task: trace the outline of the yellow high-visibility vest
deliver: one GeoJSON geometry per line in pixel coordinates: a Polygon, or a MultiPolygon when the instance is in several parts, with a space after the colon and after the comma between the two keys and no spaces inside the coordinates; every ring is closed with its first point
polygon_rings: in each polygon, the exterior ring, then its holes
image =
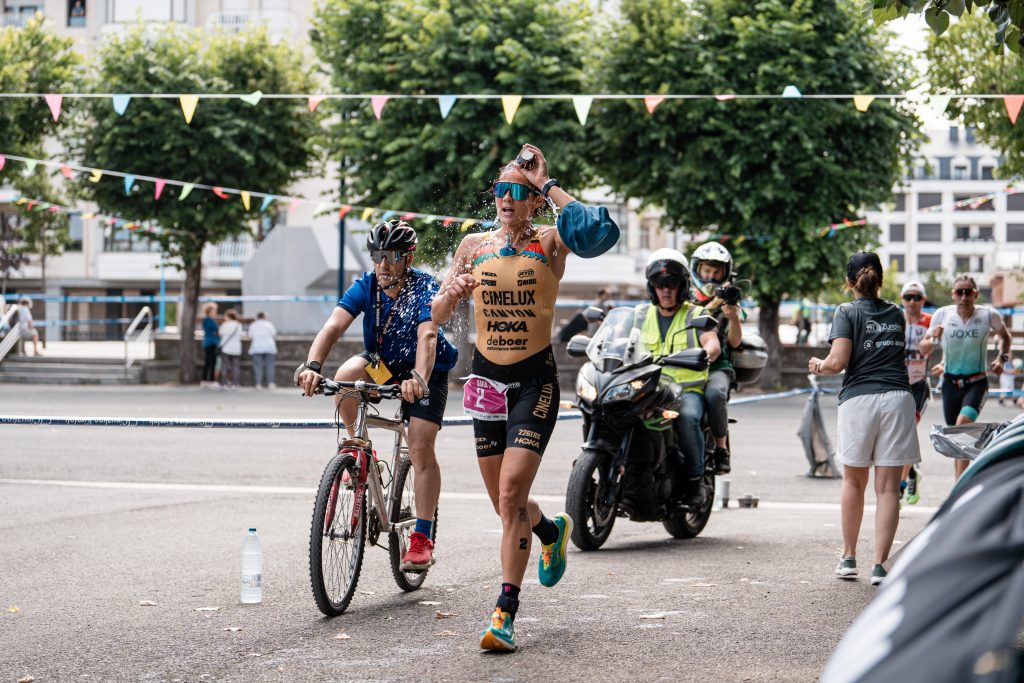
{"type": "MultiPolygon", "coordinates": [[[[706,309],[685,301],[674,316],[664,340],[662,341],[658,319],[660,315],[656,307],[649,304],[642,304],[637,307],[637,317],[644,317],[641,329],[641,343],[655,356],[666,356],[689,348],[700,348],[698,330],[685,327],[696,316],[706,315],[706,309]]],[[[709,374],[708,368],[700,371],[665,366],[661,375],[682,386],[684,391],[703,393],[709,374]]]]}

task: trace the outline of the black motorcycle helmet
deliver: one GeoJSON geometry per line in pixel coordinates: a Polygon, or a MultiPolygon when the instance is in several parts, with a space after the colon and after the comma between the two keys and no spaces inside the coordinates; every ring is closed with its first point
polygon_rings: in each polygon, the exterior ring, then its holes
{"type": "Polygon", "coordinates": [[[647,289],[651,302],[657,306],[659,302],[655,289],[656,285],[667,282],[678,286],[677,297],[677,305],[688,299],[690,286],[690,275],[684,255],[675,249],[662,248],[652,252],[648,260],[645,274],[647,282],[647,289]]]}
{"type": "Polygon", "coordinates": [[[367,250],[399,251],[405,254],[411,253],[415,250],[417,243],[417,236],[415,230],[405,222],[397,219],[380,222],[371,229],[367,237],[367,250]]]}

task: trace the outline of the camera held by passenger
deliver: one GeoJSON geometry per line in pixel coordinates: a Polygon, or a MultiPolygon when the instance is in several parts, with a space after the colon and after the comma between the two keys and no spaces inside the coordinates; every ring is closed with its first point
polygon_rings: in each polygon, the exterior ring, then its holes
{"type": "Polygon", "coordinates": [[[727,305],[738,305],[742,297],[742,293],[739,287],[732,283],[728,283],[719,287],[715,290],[715,296],[720,299],[727,305]]]}

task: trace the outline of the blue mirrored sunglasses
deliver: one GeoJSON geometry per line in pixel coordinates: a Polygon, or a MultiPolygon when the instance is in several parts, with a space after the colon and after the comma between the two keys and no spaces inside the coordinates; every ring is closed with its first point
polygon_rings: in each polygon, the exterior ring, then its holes
{"type": "Polygon", "coordinates": [[[371,250],[370,254],[373,264],[378,264],[384,259],[386,259],[388,263],[393,265],[403,258],[405,252],[398,250],[371,250]]]}
{"type": "Polygon", "coordinates": [[[493,190],[494,197],[502,198],[511,191],[512,200],[525,200],[532,194],[540,195],[540,193],[525,185],[517,183],[503,181],[495,183],[493,190]]]}

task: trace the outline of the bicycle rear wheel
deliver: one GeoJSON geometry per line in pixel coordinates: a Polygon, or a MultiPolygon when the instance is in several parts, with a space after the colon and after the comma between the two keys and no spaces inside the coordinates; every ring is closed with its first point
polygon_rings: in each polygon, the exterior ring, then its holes
{"type": "MultiPolygon", "coordinates": [[[[399,493],[390,503],[389,518],[394,523],[416,519],[416,510],[414,488],[414,472],[411,461],[408,457],[403,457],[398,467],[395,490],[399,493]]],[[[405,571],[401,569],[402,561],[409,544],[409,537],[413,531],[413,527],[407,527],[398,532],[389,533],[389,552],[393,575],[398,586],[405,591],[413,591],[421,587],[429,570],[419,571],[405,571]]],[[[438,514],[435,510],[431,535],[431,542],[436,538],[438,514]]]]}
{"type": "Polygon", "coordinates": [[[346,610],[354,594],[359,577],[365,547],[366,517],[365,489],[356,501],[358,475],[355,457],[348,453],[341,453],[332,458],[325,469],[317,493],[311,524],[309,553],[311,587],[318,608],[327,616],[338,616],[346,610]]]}

